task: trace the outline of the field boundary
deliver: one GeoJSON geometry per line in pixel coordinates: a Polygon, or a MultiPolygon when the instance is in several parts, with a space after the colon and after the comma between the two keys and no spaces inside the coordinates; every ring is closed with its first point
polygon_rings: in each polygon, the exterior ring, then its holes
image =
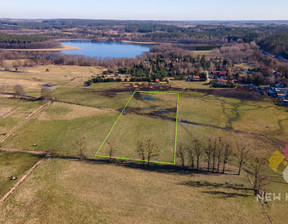
{"type": "Polygon", "coordinates": [[[12,129],[5,134],[1,139],[0,137],[0,143],[2,143],[8,138],[14,134],[17,130],[27,123],[30,119],[38,114],[43,111],[45,107],[49,106],[49,105],[53,102],[49,100],[46,104],[43,105],[39,108],[34,111],[30,114],[22,121],[18,124],[12,129]]]}
{"type": "Polygon", "coordinates": [[[33,167],[31,167],[21,179],[0,199],[0,204],[6,201],[17,189],[27,178],[36,168],[46,160],[45,158],[44,158],[40,160],[33,165],[33,167]]]}
{"type": "Polygon", "coordinates": [[[125,106],[116,120],[113,125],[109,132],[100,146],[95,155],[95,157],[105,158],[123,160],[134,161],[143,162],[147,162],[154,163],[171,165],[175,165],[176,161],[177,141],[177,134],[178,122],[179,102],[179,93],[160,92],[150,91],[145,91],[135,90],[129,99],[125,106]],[[128,105],[134,96],[136,92],[141,93],[147,93],[158,94],[173,95],[177,95],[177,102],[176,119],[175,136],[174,153],[174,157],[173,162],[151,161],[138,159],[126,158],[118,157],[114,157],[98,155],[98,154],[110,135],[117,123],[120,118],[123,114],[128,105]]]}

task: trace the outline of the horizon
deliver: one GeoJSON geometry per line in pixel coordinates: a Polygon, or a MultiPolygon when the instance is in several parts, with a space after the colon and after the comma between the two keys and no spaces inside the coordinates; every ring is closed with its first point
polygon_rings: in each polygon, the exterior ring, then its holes
{"type": "Polygon", "coordinates": [[[240,20],[234,19],[236,20],[230,19],[231,20],[226,19],[208,20],[202,20],[198,19],[192,20],[180,20],[182,19],[176,20],[171,20],[151,19],[105,19],[81,18],[75,18],[77,17],[65,18],[58,17],[52,18],[40,18],[42,17],[36,18],[28,18],[6,17],[2,17],[4,18],[0,18],[0,20],[23,20],[21,21],[30,20],[83,20],[102,21],[134,21],[161,22],[288,22],[288,19],[264,19],[258,20],[260,19],[250,20],[246,19],[240,20]]]}
{"type": "Polygon", "coordinates": [[[156,1],[149,0],[143,1],[121,0],[123,1],[112,0],[108,2],[87,0],[66,0],[58,1],[54,0],[46,1],[46,0],[39,2],[35,0],[27,0],[24,2],[20,0],[3,2],[0,12],[2,18],[21,19],[82,19],[105,20],[142,20],[165,21],[284,21],[288,20],[286,10],[288,7],[288,1],[276,0],[272,2],[267,0],[259,0],[251,1],[245,0],[231,4],[229,0],[221,0],[216,2],[212,0],[206,0],[199,2],[184,0],[180,0],[176,3],[171,0],[160,0],[156,1]]]}

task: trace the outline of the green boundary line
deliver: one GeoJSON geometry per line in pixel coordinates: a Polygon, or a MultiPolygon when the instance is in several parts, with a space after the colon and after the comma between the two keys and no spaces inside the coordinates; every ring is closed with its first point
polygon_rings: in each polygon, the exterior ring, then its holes
{"type": "Polygon", "coordinates": [[[114,123],[108,134],[105,138],[95,155],[95,157],[108,158],[115,159],[132,161],[147,162],[154,163],[171,165],[175,165],[176,161],[177,140],[177,133],[178,121],[179,103],[179,93],[158,92],[149,91],[134,91],[132,95],[129,99],[122,111],[115,122],[114,123]],[[104,156],[98,155],[98,154],[106,141],[110,135],[116,124],[124,112],[130,102],[134,96],[136,92],[143,93],[165,94],[168,95],[177,95],[177,101],[176,120],[175,136],[174,155],[174,163],[170,162],[152,161],[138,159],[126,158],[116,157],[104,156]]]}

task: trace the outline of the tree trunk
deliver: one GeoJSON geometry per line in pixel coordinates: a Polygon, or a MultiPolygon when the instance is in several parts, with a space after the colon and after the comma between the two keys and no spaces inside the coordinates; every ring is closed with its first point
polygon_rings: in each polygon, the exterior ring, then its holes
{"type": "Polygon", "coordinates": [[[225,168],[226,162],[223,162],[223,167],[222,172],[224,175],[225,171],[225,168]]]}
{"type": "Polygon", "coordinates": [[[194,159],[195,158],[191,157],[191,168],[194,169],[194,159]]]}
{"type": "Polygon", "coordinates": [[[240,175],[242,167],[242,164],[239,164],[238,175],[240,175]]]}
{"type": "Polygon", "coordinates": [[[200,158],[198,156],[197,158],[197,170],[199,170],[199,162],[200,158]]]}

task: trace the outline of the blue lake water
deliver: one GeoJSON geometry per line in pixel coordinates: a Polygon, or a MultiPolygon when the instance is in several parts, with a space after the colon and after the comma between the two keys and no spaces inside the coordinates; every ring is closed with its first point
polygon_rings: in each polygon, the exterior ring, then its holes
{"type": "Polygon", "coordinates": [[[61,52],[68,55],[76,55],[74,54],[89,56],[89,57],[114,58],[125,57],[130,58],[134,58],[137,56],[141,56],[142,53],[147,52],[151,49],[149,45],[143,45],[130,43],[126,43],[111,41],[62,41],[61,44],[76,47],[81,48],[80,50],[64,51],[61,52]]]}

